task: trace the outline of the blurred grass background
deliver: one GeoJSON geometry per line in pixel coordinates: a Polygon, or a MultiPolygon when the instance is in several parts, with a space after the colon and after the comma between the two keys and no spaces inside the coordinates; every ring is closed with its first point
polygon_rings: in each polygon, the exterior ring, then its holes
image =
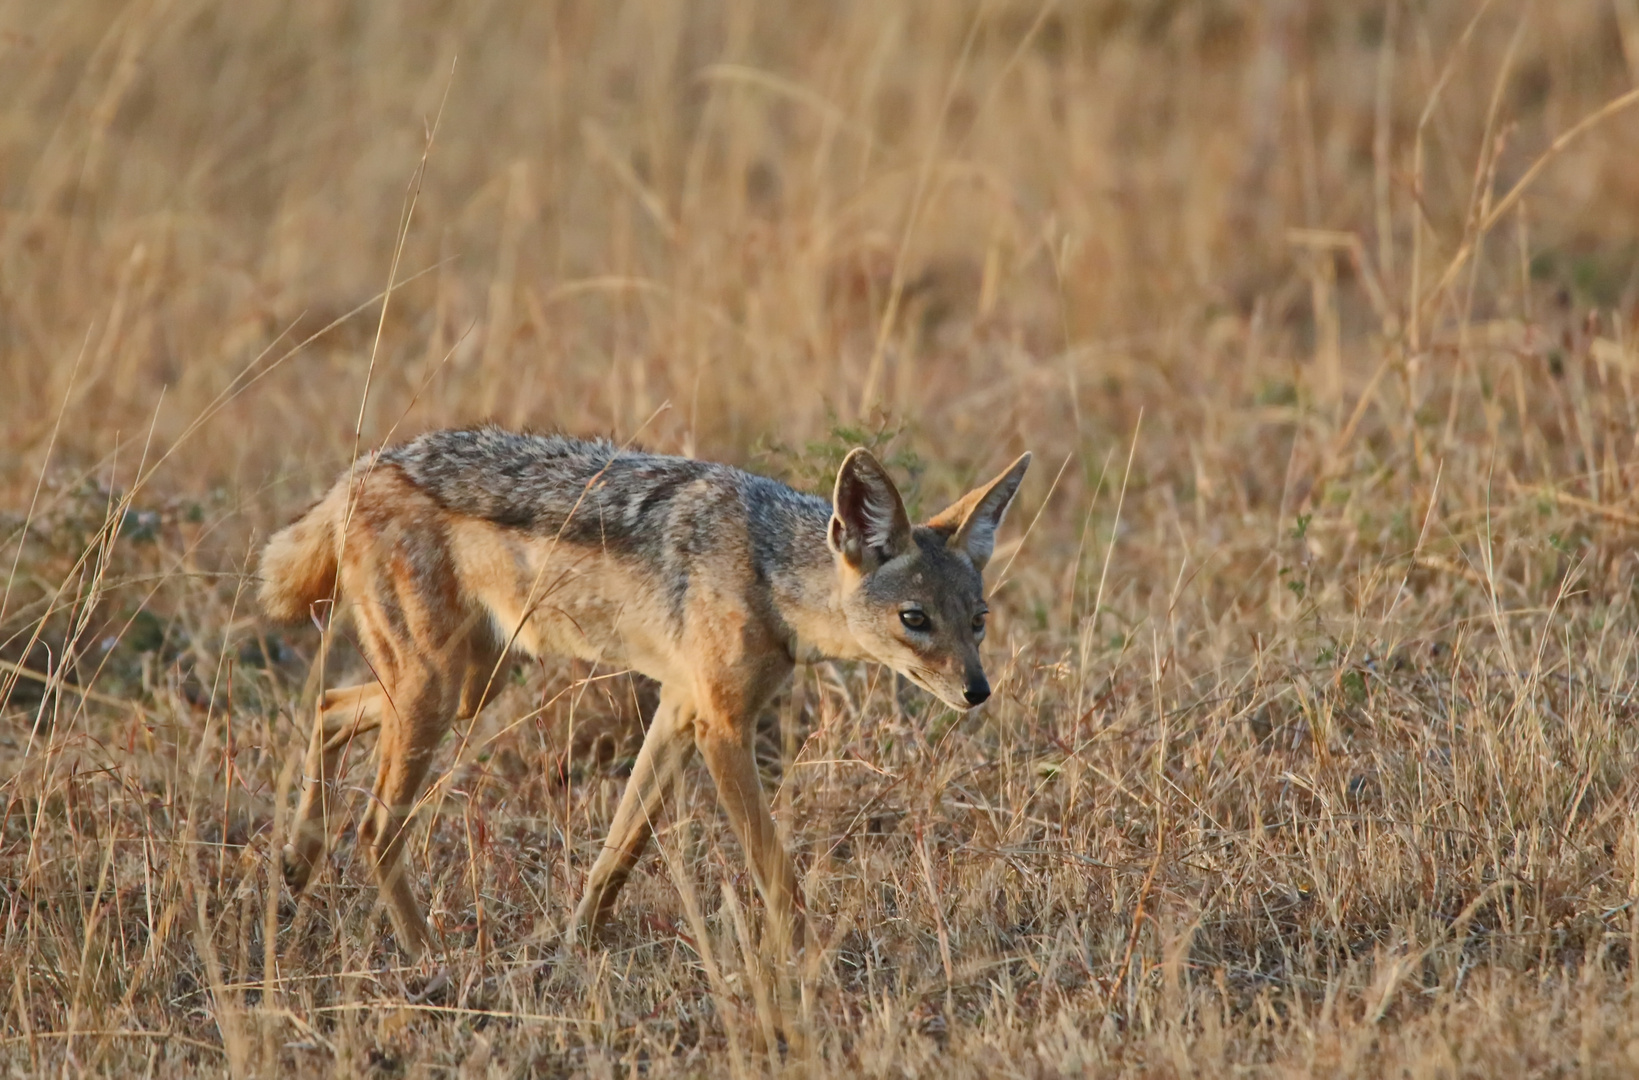
{"type": "Polygon", "coordinates": [[[0,654],[0,1046],[14,1071],[532,1075],[1084,1075],[1624,1075],[1639,1067],[1632,989],[1639,865],[1632,755],[1635,314],[1639,293],[1639,2],[1094,0],[1078,3],[206,3],[19,0],[0,9],[0,654]],[[298,905],[280,893],[271,861],[311,703],[315,631],[266,632],[246,593],[257,544],[326,486],[358,448],[481,419],[614,437],[750,466],[821,491],[845,447],[867,441],[892,458],[924,513],[1027,448],[1039,456],[999,559],[989,657],[997,702],[967,719],[894,697],[874,668],[808,670],[768,721],[762,753],[822,942],[788,1001],[754,947],[758,903],[704,780],[629,890],[608,948],[544,965],[619,793],[642,689],[569,665],[530,667],[447,759],[411,871],[447,937],[452,988],[412,1003],[343,823],[326,883],[298,905]]]}

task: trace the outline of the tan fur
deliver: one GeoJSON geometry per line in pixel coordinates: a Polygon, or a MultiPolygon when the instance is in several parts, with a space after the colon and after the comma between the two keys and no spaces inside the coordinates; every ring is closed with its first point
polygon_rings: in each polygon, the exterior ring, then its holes
{"type": "MultiPolygon", "coordinates": [[[[301,620],[335,590],[349,599],[358,636],[376,681],[323,693],[307,752],[300,804],[282,860],[292,890],[304,888],[324,851],[329,792],[342,756],[356,738],[378,729],[378,776],[360,833],[401,946],[414,956],[433,943],[401,868],[404,830],[438,743],[454,719],[472,717],[490,697],[506,654],[562,653],[644,673],[662,683],[658,708],[574,919],[576,928],[595,930],[645,846],[666,794],[698,749],[772,916],[777,941],[800,947],[803,934],[796,870],[778,839],[750,749],[757,715],[797,662],[822,656],[880,659],[960,709],[990,693],[976,656],[983,612],[976,558],[958,548],[979,511],[993,533],[1029,457],[930,526],[911,527],[885,470],[858,450],[840,473],[827,550],[824,504],[785,490],[764,520],[727,497],[755,479],[717,466],[701,467],[702,480],[657,492],[632,513],[671,498],[668,521],[690,523],[690,542],[663,550],[665,572],[637,541],[597,545],[565,542],[562,530],[524,529],[450,509],[385,455],[349,472],[310,512],[271,539],[263,558],[261,596],[270,616],[301,620]],[[926,632],[903,627],[906,603],[930,611],[926,632]],[[787,563],[766,566],[769,551],[791,552],[787,563]],[[1006,498],[986,500],[1002,484],[1006,498]]],[[[641,497],[653,469],[623,480],[641,497]]]]}
{"type": "Polygon", "coordinates": [[[337,563],[337,541],[342,521],[347,512],[347,485],[339,484],[295,522],[275,535],[265,547],[261,559],[260,604],[270,617],[281,622],[294,622],[309,618],[314,604],[332,599],[335,590],[337,563]]]}

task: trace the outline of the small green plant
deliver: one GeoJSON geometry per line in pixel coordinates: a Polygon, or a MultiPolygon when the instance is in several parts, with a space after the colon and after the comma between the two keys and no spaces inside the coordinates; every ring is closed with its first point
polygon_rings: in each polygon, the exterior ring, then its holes
{"type": "Polygon", "coordinates": [[[912,517],[917,517],[920,509],[920,481],[926,465],[909,443],[911,424],[896,420],[888,412],[878,410],[865,421],[850,423],[841,421],[833,409],[827,409],[827,437],[805,441],[800,449],[773,437],[763,437],[754,448],[753,455],[763,468],[781,475],[796,487],[828,494],[837,472],[848,453],[859,446],[867,449],[894,473],[901,494],[912,517]]]}

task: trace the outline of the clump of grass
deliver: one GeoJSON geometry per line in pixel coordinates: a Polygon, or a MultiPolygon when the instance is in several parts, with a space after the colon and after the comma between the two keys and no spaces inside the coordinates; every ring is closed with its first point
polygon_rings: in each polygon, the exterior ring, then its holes
{"type": "MultiPolygon", "coordinates": [[[[17,1074],[712,1075],[1628,1074],[1639,1055],[1630,1001],[1639,921],[1639,821],[1634,812],[1634,325],[1632,5],[1190,4],[816,6],[722,4],[271,7],[23,3],[0,38],[0,609],[0,1054],[17,1074]],[[1010,522],[987,654],[996,695],[980,714],[905,711],[870,666],[805,669],[769,718],[759,756],[803,875],[817,944],[792,972],[761,955],[759,901],[702,777],[669,816],[599,949],[555,946],[622,787],[643,686],[570,664],[520,668],[465,741],[447,745],[409,863],[445,942],[446,987],[402,967],[351,840],[369,779],[356,753],[329,863],[299,903],[281,890],[276,862],[313,699],[319,630],[269,633],[250,603],[255,548],[365,445],[480,419],[637,438],[653,448],[754,463],[821,492],[848,446],[871,445],[918,488],[923,511],[1026,447],[1043,463],[1010,522]]],[[[360,663],[342,633],[324,663],[333,677],[360,663]]]]}

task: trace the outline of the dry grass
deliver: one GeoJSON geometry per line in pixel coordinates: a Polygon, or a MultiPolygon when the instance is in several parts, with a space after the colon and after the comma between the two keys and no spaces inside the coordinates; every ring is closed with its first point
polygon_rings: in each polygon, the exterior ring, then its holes
{"type": "MultiPolygon", "coordinates": [[[[1632,964],[1639,947],[1634,476],[1639,118],[1639,7],[1633,0],[1467,3],[764,3],[230,4],[21,0],[0,13],[0,643],[0,1052],[13,1074],[662,1075],[1630,1075],[1639,1065],[1632,964]],[[366,445],[477,418],[617,435],[821,482],[838,446],[865,435],[902,457],[924,510],[1026,447],[1040,462],[1009,532],[988,652],[997,699],[966,718],[918,701],[901,717],[878,669],[821,665],[768,718],[764,755],[822,942],[789,999],[755,950],[760,907],[703,777],[627,890],[604,948],[554,957],[554,946],[620,789],[629,688],[567,667],[526,670],[445,759],[447,782],[423,816],[414,874],[449,943],[450,987],[415,1004],[346,830],[317,889],[295,904],[275,886],[275,852],[311,701],[316,631],[267,634],[247,599],[255,546],[366,445]]],[[[358,663],[339,643],[330,674],[358,663]]]]}

